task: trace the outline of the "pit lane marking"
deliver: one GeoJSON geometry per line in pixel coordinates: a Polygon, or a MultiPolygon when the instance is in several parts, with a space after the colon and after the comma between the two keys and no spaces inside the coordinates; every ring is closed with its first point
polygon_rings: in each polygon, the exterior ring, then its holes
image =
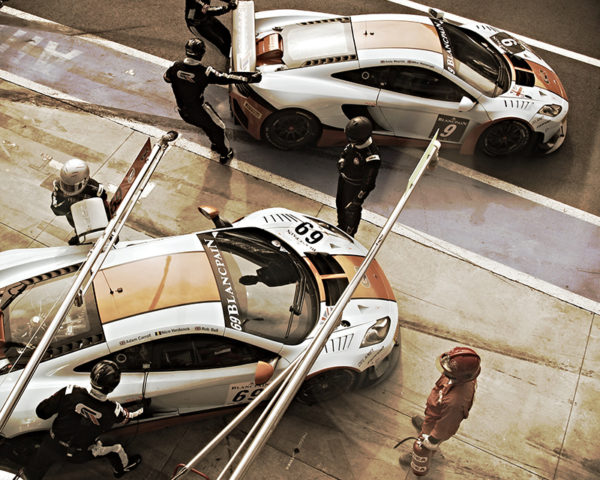
{"type": "MultiPolygon", "coordinates": [[[[523,41],[527,44],[553,53],[585,63],[589,64],[596,67],[600,67],[600,59],[596,59],[585,55],[570,51],[566,49],[540,41],[518,34],[504,30],[511,35],[523,41]]],[[[387,0],[390,2],[428,14],[429,9],[434,8],[409,0],[387,0]]],[[[474,20],[450,13],[444,11],[445,17],[451,20],[462,23],[475,21],[474,20]]]]}

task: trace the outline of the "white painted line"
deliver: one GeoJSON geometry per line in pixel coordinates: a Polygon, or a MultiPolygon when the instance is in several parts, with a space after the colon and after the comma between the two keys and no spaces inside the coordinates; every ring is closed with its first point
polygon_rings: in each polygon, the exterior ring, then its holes
{"type": "MultiPolygon", "coordinates": [[[[592,65],[596,67],[600,67],[600,60],[575,52],[570,51],[566,49],[533,39],[522,35],[507,31],[510,34],[516,38],[523,40],[528,45],[567,57],[585,63],[592,65]]],[[[390,2],[425,13],[427,13],[431,7],[409,0],[387,0],[390,2]]],[[[471,22],[476,21],[471,19],[450,13],[445,12],[445,18],[460,23],[471,22]]]]}
{"type": "Polygon", "coordinates": [[[527,200],[545,207],[594,225],[600,227],[600,217],[573,207],[536,193],[479,172],[440,157],[439,162],[439,166],[466,177],[473,179],[527,200]]]}
{"type": "Polygon", "coordinates": [[[11,83],[18,85],[32,91],[55,98],[55,99],[86,104],[89,104],[89,102],[82,100],[49,87],[37,83],[4,70],[0,69],[0,78],[11,83]]]}
{"type": "Polygon", "coordinates": [[[78,37],[91,43],[107,48],[111,49],[123,54],[132,56],[163,67],[168,68],[173,62],[136,49],[101,38],[91,34],[86,34],[79,30],[24,12],[8,7],[3,7],[2,12],[27,21],[48,24],[67,32],[78,32],[78,37]]]}
{"type": "MultiPolygon", "coordinates": [[[[464,249],[397,223],[392,230],[396,233],[405,236],[416,242],[430,247],[517,282],[589,311],[600,314],[600,303],[591,300],[501,264],[464,249]]],[[[251,165],[232,159],[229,167],[250,175],[260,180],[265,181],[335,209],[335,199],[319,191],[251,165]]],[[[0,78],[28,89],[61,100],[85,104],[89,103],[51,88],[18,76],[0,69],[0,78]]],[[[112,116],[103,117],[116,123],[155,138],[159,138],[167,132],[155,127],[112,116]]],[[[213,157],[214,153],[208,148],[180,137],[172,145],[179,147],[207,158],[213,157]]],[[[365,210],[362,218],[378,226],[382,226],[386,219],[378,214],[365,210]]],[[[444,164],[451,163],[444,160],[444,164]]]]}

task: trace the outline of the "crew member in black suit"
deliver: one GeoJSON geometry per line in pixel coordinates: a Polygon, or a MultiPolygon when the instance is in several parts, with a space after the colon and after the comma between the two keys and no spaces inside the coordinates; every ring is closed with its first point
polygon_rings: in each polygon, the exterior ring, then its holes
{"type": "Polygon", "coordinates": [[[372,125],[369,119],[363,116],[359,116],[351,119],[346,126],[345,131],[349,143],[344,149],[338,162],[339,176],[336,203],[338,222],[338,227],[353,237],[357,231],[361,217],[362,205],[369,194],[375,187],[376,180],[381,162],[378,149],[371,137],[372,125]]]}

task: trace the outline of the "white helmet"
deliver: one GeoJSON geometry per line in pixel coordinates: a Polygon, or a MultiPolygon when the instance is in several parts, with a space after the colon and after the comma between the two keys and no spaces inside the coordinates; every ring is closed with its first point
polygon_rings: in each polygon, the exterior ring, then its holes
{"type": "Polygon", "coordinates": [[[63,166],[60,172],[59,186],[63,193],[68,196],[72,196],[78,194],[84,189],[88,182],[90,174],[88,165],[84,161],[74,158],[67,161],[63,166]]]}

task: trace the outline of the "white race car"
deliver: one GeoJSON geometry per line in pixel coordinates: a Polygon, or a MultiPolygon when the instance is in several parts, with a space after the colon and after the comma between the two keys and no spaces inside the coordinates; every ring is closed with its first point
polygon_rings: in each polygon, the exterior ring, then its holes
{"type": "MultiPolygon", "coordinates": [[[[342,231],[319,219],[277,207],[252,214],[232,224],[212,214],[216,230],[146,241],[120,242],[113,248],[79,306],[73,305],[2,433],[6,443],[18,436],[49,428],[50,422],[36,418],[35,409],[39,402],[69,383],[88,387],[91,367],[101,359],[111,359],[121,367],[122,380],[110,397],[124,404],[150,398],[150,411],[140,422],[173,420],[180,416],[235,406],[252,400],[309,345],[318,326],[324,321],[365,256],[366,249],[342,231]]],[[[398,311],[393,291],[380,266],[373,262],[343,313],[341,322],[320,354],[298,396],[309,403],[329,399],[355,387],[376,383],[390,373],[397,360],[398,311]]],[[[0,405],[5,401],[23,367],[88,253],[89,245],[13,250],[0,253],[0,405]]]]}
{"type": "Polygon", "coordinates": [[[230,105],[235,118],[254,138],[263,139],[282,149],[346,144],[343,129],[350,118],[363,114],[372,120],[376,141],[382,145],[428,141],[439,129],[439,139],[447,146],[460,147],[462,153],[473,154],[477,149],[491,156],[500,156],[528,150],[534,146],[547,153],[554,151],[563,143],[566,134],[568,105],[566,93],[556,73],[526,45],[509,34],[489,25],[474,22],[461,25],[445,22],[437,12],[431,17],[397,14],[374,14],[346,16],[299,10],[276,10],[254,13],[253,1],[241,1],[234,15],[232,70],[262,72],[262,82],[255,84],[242,84],[230,87],[230,105]]]}

